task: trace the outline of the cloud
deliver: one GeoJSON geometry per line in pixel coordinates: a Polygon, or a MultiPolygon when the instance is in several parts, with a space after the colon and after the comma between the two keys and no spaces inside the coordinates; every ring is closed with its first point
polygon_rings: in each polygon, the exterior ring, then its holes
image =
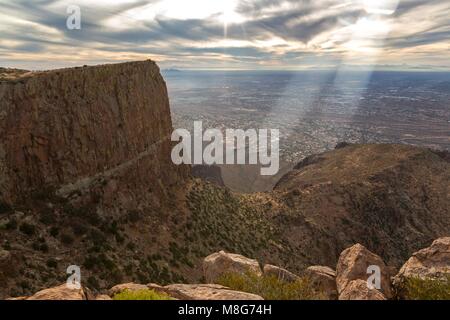
{"type": "MultiPolygon", "coordinates": [[[[423,53],[414,57],[414,48],[418,50],[425,48],[430,57],[442,56],[435,63],[449,62],[450,16],[450,3],[446,0],[400,0],[379,0],[375,11],[365,0],[226,0],[229,6],[221,11],[219,7],[204,8],[202,14],[203,18],[199,18],[195,2],[203,0],[192,0],[192,7],[183,0],[119,0],[115,1],[57,0],[0,0],[0,49],[2,53],[1,64],[20,67],[37,63],[36,68],[47,67],[58,67],[65,64],[118,61],[151,58],[158,60],[164,66],[203,67],[208,68],[217,65],[236,68],[261,68],[262,62],[282,68],[301,68],[302,64],[310,66],[332,63],[367,63],[367,53],[379,55],[379,63],[387,65],[402,63],[401,54],[409,55],[406,60],[421,64],[432,64],[423,53]],[[82,15],[82,30],[70,30],[66,29],[67,4],[80,4],[82,15]],[[183,7],[174,14],[169,10],[178,4],[183,7]],[[392,13],[385,9],[380,3],[393,8],[392,13]],[[184,18],[176,18],[181,11],[184,18]]],[[[450,68],[450,62],[443,64],[450,68]]]]}

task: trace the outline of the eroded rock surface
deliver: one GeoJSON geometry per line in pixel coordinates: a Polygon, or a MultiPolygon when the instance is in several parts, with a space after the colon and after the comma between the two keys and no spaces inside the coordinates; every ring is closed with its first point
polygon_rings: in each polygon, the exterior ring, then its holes
{"type": "Polygon", "coordinates": [[[434,241],[431,246],[423,249],[413,254],[413,255],[402,267],[399,272],[395,277],[393,283],[397,290],[397,294],[401,297],[403,296],[403,284],[410,278],[428,279],[437,280],[447,280],[450,275],[450,237],[444,237],[434,241]]]}
{"type": "Polygon", "coordinates": [[[87,300],[87,296],[82,288],[78,289],[74,289],[70,288],[65,284],[56,287],[42,290],[36,293],[32,296],[25,299],[26,300],[87,300]]]}
{"type": "Polygon", "coordinates": [[[254,273],[258,275],[263,275],[258,261],[236,254],[227,253],[223,251],[220,251],[209,256],[204,259],[203,264],[203,269],[204,275],[206,282],[213,283],[223,275],[231,273],[239,273],[244,274],[248,272],[254,273]]]}
{"type": "Polygon", "coordinates": [[[150,286],[151,289],[165,293],[174,298],[182,300],[263,300],[263,298],[257,295],[249,293],[232,290],[224,286],[212,284],[175,284],[163,287],[154,287],[150,286]]]}
{"type": "Polygon", "coordinates": [[[294,282],[298,280],[299,280],[299,276],[298,276],[287,270],[280,267],[274,266],[275,265],[266,264],[263,269],[263,274],[266,276],[273,276],[282,281],[289,282],[294,282]]]}
{"type": "Polygon", "coordinates": [[[375,289],[367,287],[367,281],[361,280],[359,279],[357,280],[350,281],[343,291],[339,294],[339,300],[387,300],[385,296],[379,291],[375,289]]]}
{"type": "MultiPolygon", "coordinates": [[[[357,244],[343,251],[340,256],[337,266],[336,274],[337,274],[336,282],[339,295],[346,291],[346,287],[354,280],[362,280],[368,288],[368,280],[372,273],[369,273],[369,267],[373,266],[378,267],[381,273],[381,287],[380,292],[383,293],[386,298],[391,298],[392,296],[390,277],[388,269],[382,259],[377,255],[371,252],[363,246],[359,244],[357,244]]],[[[360,288],[361,284],[357,282],[357,287],[360,288]]]]}
{"type": "Polygon", "coordinates": [[[328,267],[322,266],[311,266],[306,269],[305,275],[308,276],[313,283],[314,286],[318,291],[323,293],[328,299],[332,300],[336,300],[338,297],[336,283],[336,272],[332,269],[328,267]]]}
{"type": "Polygon", "coordinates": [[[96,180],[115,175],[119,177],[117,183],[124,190],[132,185],[134,191],[152,186],[161,190],[160,184],[165,185],[175,182],[179,168],[175,167],[170,160],[172,126],[166,85],[156,64],[151,61],[74,68],[42,72],[19,73],[14,78],[11,73],[0,81],[0,173],[0,194],[5,202],[12,203],[33,192],[48,187],[60,189],[62,194],[88,187],[96,180]]]}

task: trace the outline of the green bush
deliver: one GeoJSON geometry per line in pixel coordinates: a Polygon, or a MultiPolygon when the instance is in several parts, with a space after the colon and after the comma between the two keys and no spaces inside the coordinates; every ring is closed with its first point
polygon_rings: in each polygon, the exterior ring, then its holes
{"type": "Polygon", "coordinates": [[[162,293],[158,293],[153,290],[140,290],[134,291],[126,290],[122,292],[117,294],[113,297],[113,300],[172,300],[172,298],[166,294],[162,293]]]}
{"type": "Polygon", "coordinates": [[[217,283],[237,291],[247,292],[261,296],[266,300],[321,300],[325,299],[324,294],[315,290],[310,280],[305,277],[291,283],[283,281],[274,276],[259,276],[253,273],[240,274],[236,273],[230,273],[222,276],[218,279],[217,283]]]}
{"type": "Polygon", "coordinates": [[[430,279],[410,278],[405,282],[405,299],[410,300],[450,300],[450,274],[445,279],[439,280],[430,279]]]}

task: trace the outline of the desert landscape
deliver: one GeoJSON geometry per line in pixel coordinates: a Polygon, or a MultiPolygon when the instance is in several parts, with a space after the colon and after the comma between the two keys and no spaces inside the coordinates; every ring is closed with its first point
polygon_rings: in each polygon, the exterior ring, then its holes
{"type": "Polygon", "coordinates": [[[148,61],[34,72],[3,69],[0,78],[0,223],[1,241],[0,262],[0,297],[22,299],[112,299],[123,292],[129,294],[149,291],[168,299],[353,299],[413,299],[421,296],[413,288],[439,284],[440,298],[449,296],[446,276],[450,270],[449,242],[450,220],[450,159],[448,151],[398,144],[362,144],[340,143],[335,149],[305,158],[280,178],[271,191],[251,193],[236,192],[218,183],[194,177],[190,165],[175,166],[170,160],[172,121],[166,84],[156,63],[148,61]],[[82,270],[82,289],[69,289],[63,284],[67,278],[66,267],[77,264],[82,270]],[[364,280],[367,276],[365,268],[373,264],[381,266],[381,290],[368,288],[364,280]],[[274,290],[256,293],[251,285],[260,281],[274,290]],[[278,297],[274,292],[292,292],[296,294],[278,297]]]}

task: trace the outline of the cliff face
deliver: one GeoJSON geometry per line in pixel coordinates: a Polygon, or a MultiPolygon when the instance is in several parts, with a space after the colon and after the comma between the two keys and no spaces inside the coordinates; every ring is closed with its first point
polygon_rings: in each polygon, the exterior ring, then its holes
{"type": "Polygon", "coordinates": [[[42,72],[22,72],[3,73],[0,82],[0,194],[4,202],[13,203],[23,196],[46,187],[59,189],[62,193],[88,187],[93,183],[111,176],[118,177],[117,184],[140,189],[144,184],[146,188],[159,189],[177,182],[178,178],[186,176],[186,169],[172,167],[170,159],[170,136],[172,129],[167,91],[165,83],[156,64],[150,61],[76,68],[42,72]]]}

